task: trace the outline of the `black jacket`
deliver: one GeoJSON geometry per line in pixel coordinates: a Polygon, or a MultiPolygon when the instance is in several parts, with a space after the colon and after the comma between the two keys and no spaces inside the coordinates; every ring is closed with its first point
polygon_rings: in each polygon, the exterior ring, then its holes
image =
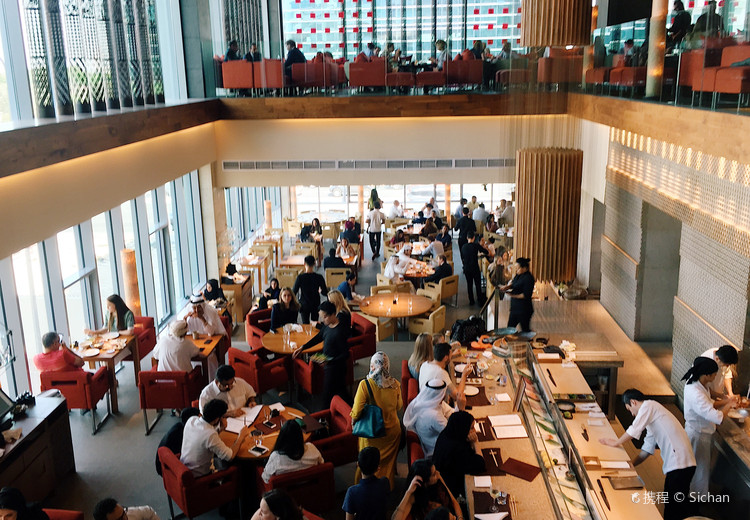
{"type": "Polygon", "coordinates": [[[424,281],[425,283],[434,282],[438,282],[442,279],[451,276],[453,272],[451,265],[446,262],[441,265],[435,268],[435,273],[425,278],[424,281]]]}
{"type": "Polygon", "coordinates": [[[475,273],[480,271],[479,265],[478,263],[479,253],[483,253],[484,255],[488,255],[488,251],[476,242],[468,242],[461,247],[461,255],[464,273],[475,273]]]}
{"type": "Polygon", "coordinates": [[[459,239],[466,239],[469,232],[472,231],[476,232],[476,225],[473,219],[466,215],[460,218],[453,229],[459,231],[459,239]]]}

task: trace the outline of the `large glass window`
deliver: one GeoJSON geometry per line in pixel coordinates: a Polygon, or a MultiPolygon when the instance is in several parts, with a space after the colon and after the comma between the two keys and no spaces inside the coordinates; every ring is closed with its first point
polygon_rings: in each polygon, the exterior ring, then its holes
{"type": "Polygon", "coordinates": [[[131,249],[135,249],[135,231],[137,227],[134,220],[133,205],[133,201],[129,201],[122,204],[121,208],[124,242],[125,248],[131,249]]]}
{"type": "Polygon", "coordinates": [[[177,208],[174,195],[175,187],[174,182],[170,182],[165,185],[165,194],[168,219],[168,236],[172,238],[169,241],[169,250],[172,269],[172,278],[175,301],[181,300],[184,295],[182,265],[180,258],[179,251],[181,247],[182,238],[179,232],[178,217],[177,208]]]}
{"type": "Polygon", "coordinates": [[[110,239],[112,233],[110,219],[108,213],[103,213],[96,216],[91,219],[93,234],[93,240],[101,301],[103,301],[110,295],[118,292],[118,276],[115,258],[110,239]]]}
{"type": "Polygon", "coordinates": [[[189,174],[183,177],[183,195],[185,203],[186,213],[187,241],[189,257],[190,271],[190,286],[195,287],[201,283],[200,276],[200,263],[203,261],[199,258],[198,247],[198,237],[203,237],[199,230],[200,222],[200,211],[194,203],[193,195],[192,174],[189,174]]]}
{"type": "Polygon", "coordinates": [[[71,341],[80,341],[85,338],[84,329],[94,326],[90,311],[91,307],[91,301],[89,295],[88,278],[83,278],[64,288],[64,295],[69,328],[71,341]]]}
{"type": "Polygon", "coordinates": [[[7,81],[4,51],[2,41],[0,41],[0,123],[10,121],[11,119],[9,92],[7,81]]]}
{"type": "Polygon", "coordinates": [[[78,226],[74,226],[58,233],[57,236],[58,252],[62,277],[64,280],[77,275],[82,266],[81,253],[81,245],[80,231],[78,226]]]}
{"type": "Polygon", "coordinates": [[[154,286],[156,293],[157,315],[157,323],[161,324],[165,321],[169,313],[169,303],[168,286],[169,280],[164,242],[167,238],[165,233],[161,229],[149,235],[149,242],[152,264],[152,269],[154,280],[154,286]]]}

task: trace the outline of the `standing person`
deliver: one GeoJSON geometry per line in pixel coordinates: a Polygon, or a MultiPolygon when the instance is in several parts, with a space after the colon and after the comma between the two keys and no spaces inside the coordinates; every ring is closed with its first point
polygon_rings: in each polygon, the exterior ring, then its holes
{"type": "Polygon", "coordinates": [[[475,301],[473,292],[473,288],[476,288],[478,302],[480,306],[484,305],[487,296],[481,291],[481,272],[479,264],[479,254],[489,255],[488,251],[476,242],[476,237],[474,231],[470,231],[467,235],[468,242],[462,246],[460,251],[463,265],[463,270],[466,277],[469,305],[474,305],[475,301]]]}
{"type": "Polygon", "coordinates": [[[709,388],[711,383],[717,376],[719,368],[714,360],[704,357],[696,357],[692,366],[681,379],[686,381],[684,392],[684,406],[685,428],[694,452],[696,461],[696,470],[689,490],[706,496],[709,491],[709,479],[711,471],[711,458],[712,438],[717,425],[721,424],[723,419],[735,403],[733,399],[728,400],[717,410],[711,397],[709,388]]]}
{"type": "Polygon", "coordinates": [[[462,209],[462,216],[456,223],[453,230],[459,231],[458,244],[460,252],[468,240],[467,236],[469,232],[476,232],[476,226],[469,214],[470,210],[467,206],[462,209]]]}
{"type": "MultiPolygon", "coordinates": [[[[366,378],[360,382],[355,396],[351,414],[353,424],[357,422],[366,404],[374,404],[381,408],[386,431],[383,437],[372,439],[360,437],[358,442],[360,451],[370,446],[376,448],[380,451],[380,466],[375,474],[379,477],[384,477],[388,478],[391,490],[393,488],[397,458],[401,436],[401,428],[398,415],[403,406],[402,396],[399,381],[390,375],[390,362],[388,357],[383,351],[377,351],[370,360],[370,369],[366,378]]],[[[361,468],[358,467],[355,476],[355,482],[359,482],[362,477],[361,468]]]]}
{"type": "Polygon", "coordinates": [[[382,202],[378,195],[377,191],[374,187],[371,191],[371,192],[370,196],[368,200],[368,209],[371,210],[375,208],[376,203],[380,204],[380,207],[382,207],[382,202]]]}
{"type": "Polygon", "coordinates": [[[383,214],[380,210],[380,203],[378,199],[373,205],[372,209],[368,215],[366,221],[369,225],[369,238],[371,249],[373,254],[372,259],[374,259],[380,256],[380,251],[382,236],[382,225],[385,219],[383,214]]]}
{"type": "Polygon", "coordinates": [[[306,349],[323,342],[323,353],[326,357],[324,368],[324,379],[323,408],[328,408],[333,395],[338,395],[347,402],[351,400],[346,387],[347,363],[349,358],[348,331],[339,321],[336,315],[336,306],[327,300],[320,304],[319,313],[319,321],[323,323],[323,327],[316,336],[293,352],[292,357],[296,358],[306,349]]]}
{"type": "Polygon", "coordinates": [[[732,345],[724,345],[717,348],[712,348],[701,354],[702,357],[713,359],[717,364],[720,370],[720,374],[713,380],[709,386],[712,398],[719,399],[733,398],[735,394],[732,387],[733,375],[732,367],[738,363],[738,356],[737,351],[732,345]]]}
{"type": "Polygon", "coordinates": [[[119,332],[124,335],[132,335],[135,324],[134,315],[120,296],[115,293],[107,297],[106,305],[107,311],[104,318],[104,327],[95,330],[89,329],[84,329],[84,333],[91,336],[108,332],[119,332]]]}
{"type": "Polygon", "coordinates": [[[479,205],[478,201],[476,196],[471,196],[471,201],[466,204],[466,207],[469,209],[470,213],[470,217],[473,212],[479,205]]]}
{"type": "Polygon", "coordinates": [[[468,411],[458,411],[451,415],[444,430],[438,436],[433,454],[433,462],[442,475],[449,489],[455,496],[462,495],[466,496],[464,485],[465,475],[481,475],[486,471],[485,462],[480,449],[477,445],[478,441],[477,433],[474,428],[474,418],[468,411]]]}
{"type": "Polygon", "coordinates": [[[320,294],[327,295],[327,289],[324,276],[314,272],[315,266],[315,258],[311,255],[307,255],[304,260],[304,272],[298,275],[292,290],[293,295],[299,295],[300,309],[300,314],[303,324],[309,324],[311,319],[315,319],[317,315],[320,303],[320,294]]]}
{"type": "Polygon", "coordinates": [[[463,214],[463,210],[467,203],[467,199],[463,198],[461,198],[453,214],[455,221],[458,222],[458,220],[462,218],[463,214]]]}
{"type": "Polygon", "coordinates": [[[35,366],[39,372],[54,372],[83,371],[83,367],[84,363],[83,359],[71,351],[60,338],[60,335],[56,332],[49,332],[43,335],[42,340],[43,352],[34,356],[33,360],[35,366]]]}
{"type": "Polygon", "coordinates": [[[379,450],[371,446],[361,448],[358,457],[357,470],[361,477],[359,483],[349,487],[346,493],[342,507],[346,514],[346,520],[386,520],[386,508],[391,485],[386,477],[378,478],[376,474],[380,466],[381,458],[379,450]]]}
{"type": "Polygon", "coordinates": [[[675,14],[673,18],[672,26],[667,29],[667,47],[673,47],[680,43],[690,30],[691,28],[691,14],[685,10],[683,2],[680,0],[675,0],[673,5],[675,14]]]}
{"type": "Polygon", "coordinates": [[[504,226],[513,227],[514,225],[514,219],[515,211],[512,200],[507,202],[506,206],[502,212],[500,216],[501,221],[504,226]]]}
{"type": "Polygon", "coordinates": [[[279,301],[273,305],[271,313],[271,326],[270,330],[273,331],[287,324],[293,324],[297,323],[297,318],[300,310],[300,306],[291,289],[286,286],[280,293],[279,301]]]}
{"type": "Polygon", "coordinates": [[[664,520],[683,520],[691,515],[691,504],[689,500],[690,484],[696,469],[696,461],[688,435],[679,422],[665,407],[653,400],[647,400],[641,391],[635,389],[627,389],[623,395],[623,401],[627,410],[635,417],[633,423],[619,439],[601,438],[600,443],[613,447],[618,447],[630,440],[640,438],[645,429],[646,435],[639,454],[631,461],[636,467],[654,453],[655,447],[659,447],[663,463],[662,470],[665,475],[664,491],[669,495],[665,501],[664,520]]]}
{"type": "Polygon", "coordinates": [[[158,361],[157,371],[178,371],[189,372],[193,370],[192,359],[200,353],[200,348],[192,341],[186,338],[188,327],[185,320],[176,320],[170,324],[170,333],[161,335],[159,340],[152,353],[153,358],[158,361]]]}
{"type": "Polygon", "coordinates": [[[285,75],[291,78],[292,65],[296,63],[306,63],[306,59],[301,51],[297,47],[297,43],[293,40],[287,40],[285,43],[287,51],[286,59],[284,63],[285,75]]]}
{"type": "Polygon", "coordinates": [[[508,322],[508,327],[515,327],[520,324],[523,332],[530,332],[530,321],[534,312],[532,298],[534,288],[536,280],[530,270],[530,259],[521,257],[517,259],[516,274],[509,284],[505,285],[500,288],[503,291],[511,298],[510,305],[510,310],[508,322]]]}

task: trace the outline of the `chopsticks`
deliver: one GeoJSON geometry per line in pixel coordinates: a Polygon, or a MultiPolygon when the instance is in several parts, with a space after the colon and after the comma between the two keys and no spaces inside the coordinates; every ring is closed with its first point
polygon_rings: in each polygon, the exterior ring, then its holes
{"type": "Polygon", "coordinates": [[[510,495],[509,497],[511,517],[514,519],[517,518],[517,513],[518,509],[517,508],[517,504],[516,500],[513,495],[510,495]]]}

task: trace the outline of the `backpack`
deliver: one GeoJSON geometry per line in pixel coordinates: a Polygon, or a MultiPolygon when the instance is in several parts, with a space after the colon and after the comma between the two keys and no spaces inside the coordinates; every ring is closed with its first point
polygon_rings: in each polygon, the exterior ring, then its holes
{"type": "Polygon", "coordinates": [[[451,340],[460,342],[462,345],[467,346],[473,341],[486,332],[486,325],[484,320],[477,316],[472,316],[465,320],[457,320],[454,324],[451,330],[451,340]]]}

